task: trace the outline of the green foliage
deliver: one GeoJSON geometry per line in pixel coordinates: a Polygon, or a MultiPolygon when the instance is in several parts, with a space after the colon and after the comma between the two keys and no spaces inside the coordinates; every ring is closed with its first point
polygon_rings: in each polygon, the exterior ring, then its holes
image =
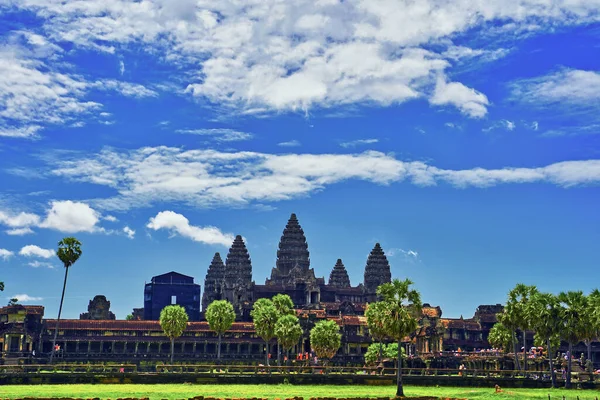
{"type": "Polygon", "coordinates": [[[571,291],[567,292],[562,292],[557,296],[561,306],[559,317],[562,322],[561,331],[561,337],[571,344],[575,344],[584,338],[587,320],[586,317],[588,303],[586,297],[582,291],[571,291]]]}
{"type": "Polygon", "coordinates": [[[0,291],[4,291],[4,282],[2,281],[0,281],[0,291]]]}
{"type": "Polygon", "coordinates": [[[340,347],[341,343],[341,335],[339,332],[339,327],[335,321],[330,320],[328,321],[320,321],[311,329],[310,336],[310,343],[316,354],[320,358],[330,359],[333,358],[340,347]]]}
{"type": "Polygon", "coordinates": [[[387,332],[386,331],[385,321],[389,318],[389,308],[385,302],[375,302],[370,304],[369,304],[366,310],[365,315],[367,319],[367,324],[370,336],[375,340],[379,342],[383,341],[386,337],[387,332]]]}
{"type": "Polygon", "coordinates": [[[232,325],[235,320],[235,313],[232,304],[225,300],[217,300],[208,305],[205,316],[211,329],[219,335],[221,335],[231,328],[232,325]]]}
{"type": "MultiPolygon", "coordinates": [[[[382,357],[384,359],[395,359],[398,354],[398,344],[396,343],[382,344],[384,343],[373,343],[369,345],[369,346],[365,355],[365,362],[369,365],[375,365],[379,359],[379,355],[380,347],[381,345],[382,357]]],[[[402,358],[406,360],[406,356],[404,348],[401,348],[402,354],[402,358]]]]}
{"type": "Polygon", "coordinates": [[[294,305],[292,300],[289,295],[279,293],[272,298],[272,302],[275,307],[281,316],[286,315],[294,315],[294,305]]]}
{"type": "Polygon", "coordinates": [[[278,311],[271,300],[265,298],[261,298],[256,301],[250,314],[251,314],[253,320],[256,333],[264,340],[268,342],[275,337],[275,326],[280,316],[278,311]]]}
{"type": "Polygon", "coordinates": [[[507,328],[504,324],[498,322],[491,328],[488,337],[488,341],[493,347],[502,349],[505,353],[509,352],[512,344],[513,332],[507,328]]]}
{"type": "Polygon", "coordinates": [[[550,351],[549,351],[547,342],[548,338],[541,336],[537,331],[534,335],[534,346],[538,347],[542,347],[545,349],[546,353],[550,358],[554,355],[549,352],[555,352],[559,348],[561,340],[560,339],[560,335],[556,334],[550,337],[550,351]]]}
{"type": "Polygon", "coordinates": [[[66,268],[68,268],[74,264],[80,257],[82,255],[81,244],[76,238],[72,237],[64,237],[58,244],[57,256],[61,261],[66,268]]]}
{"type": "Polygon", "coordinates": [[[169,305],[162,309],[159,321],[165,335],[170,338],[177,338],[181,336],[187,326],[188,316],[184,308],[178,305],[169,305]]]}
{"type": "Polygon", "coordinates": [[[385,317],[383,321],[383,330],[389,337],[397,340],[401,340],[406,336],[412,334],[417,328],[422,306],[420,295],[418,291],[410,288],[413,282],[408,279],[401,281],[396,279],[391,282],[381,285],[377,290],[377,294],[382,297],[385,304],[385,317]]]}
{"type": "Polygon", "coordinates": [[[275,328],[275,334],[279,341],[284,350],[289,350],[296,344],[297,344],[303,332],[297,317],[293,315],[283,315],[277,322],[275,328]]]}
{"type": "Polygon", "coordinates": [[[16,298],[11,298],[8,303],[8,306],[13,306],[18,304],[18,299],[16,298]]]}
{"type": "Polygon", "coordinates": [[[125,319],[128,321],[130,321],[134,320],[134,318],[132,314],[128,314],[125,319]]]}

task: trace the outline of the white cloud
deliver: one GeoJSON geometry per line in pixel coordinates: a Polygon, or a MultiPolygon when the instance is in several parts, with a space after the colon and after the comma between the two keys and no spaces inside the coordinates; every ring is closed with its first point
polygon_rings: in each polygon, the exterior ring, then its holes
{"type": "Polygon", "coordinates": [[[512,84],[513,96],[522,100],[539,105],[545,105],[556,104],[562,106],[568,104],[600,107],[600,72],[580,70],[563,69],[563,70],[540,77],[518,81],[512,84]]]}
{"type": "Polygon", "coordinates": [[[389,257],[393,257],[397,255],[401,255],[405,258],[414,261],[414,260],[418,260],[419,256],[418,252],[414,250],[406,250],[399,248],[392,248],[388,250],[387,249],[386,253],[389,257]]]}
{"type": "Polygon", "coordinates": [[[211,136],[217,141],[223,142],[242,141],[251,139],[254,136],[250,133],[224,128],[215,128],[211,129],[186,129],[176,130],[177,133],[198,135],[205,136],[211,136]]]}
{"type": "Polygon", "coordinates": [[[106,149],[91,158],[64,158],[53,161],[52,173],[74,181],[89,182],[110,187],[119,193],[116,197],[94,200],[95,204],[106,209],[127,209],[163,202],[176,201],[204,207],[241,205],[286,200],[309,195],[330,185],[349,180],[362,180],[384,185],[406,181],[422,187],[444,183],[457,187],[484,187],[506,184],[545,182],[563,187],[600,184],[600,160],[565,161],[541,167],[519,168],[476,168],[460,170],[444,169],[416,161],[409,162],[396,159],[392,155],[371,151],[355,154],[288,154],[280,155],[252,152],[220,152],[213,150],[183,150],[178,148],[158,147],[125,152],[106,149]]]}
{"type": "Polygon", "coordinates": [[[124,74],[125,70],[125,65],[123,61],[121,59],[119,62],[119,72],[121,76],[124,74]]]}
{"type": "Polygon", "coordinates": [[[105,80],[97,81],[89,85],[90,88],[94,88],[99,90],[114,91],[124,96],[136,98],[157,97],[158,93],[140,84],[114,80],[105,80]]]}
{"type": "Polygon", "coordinates": [[[129,239],[133,239],[135,236],[136,231],[132,229],[128,226],[125,226],[123,229],[123,231],[125,234],[129,239]]]}
{"type": "Polygon", "coordinates": [[[38,138],[37,132],[42,128],[38,125],[33,125],[17,127],[11,126],[0,126],[0,137],[19,138],[25,138],[34,139],[38,138]]]}
{"type": "MultiPolygon", "coordinates": [[[[541,33],[561,26],[591,23],[599,21],[597,0],[493,0],[482,2],[467,0],[444,2],[429,0],[412,2],[392,0],[321,1],[303,0],[288,2],[277,0],[252,1],[234,0],[225,2],[152,0],[133,2],[125,0],[92,0],[65,4],[59,1],[25,0],[7,0],[13,10],[24,10],[36,15],[46,36],[23,35],[29,52],[26,59],[61,57],[62,49],[53,43],[69,43],[70,47],[114,54],[117,49],[144,48],[149,56],[185,71],[181,79],[192,95],[212,104],[248,111],[304,110],[317,106],[327,107],[351,103],[366,103],[384,106],[416,98],[433,96],[428,89],[445,69],[453,68],[447,60],[478,57],[496,59],[508,50],[498,49],[491,51],[456,46],[449,41],[470,30],[489,39],[510,32],[513,41],[537,31],[541,33]],[[438,44],[436,51],[420,48],[430,44],[438,44]]],[[[452,101],[438,94],[436,105],[454,104],[467,116],[481,116],[486,105],[471,92],[476,102],[452,101]]],[[[51,90],[58,71],[32,67],[49,80],[31,85],[51,90]]],[[[81,95],[67,86],[57,99],[82,107],[81,95]]],[[[454,81],[445,90],[468,93],[468,88],[454,81]]],[[[120,60],[119,73],[124,74],[124,63],[120,60]]],[[[65,111],[65,116],[74,117],[78,113],[65,111]]],[[[59,105],[50,112],[61,114],[59,105]]],[[[125,95],[140,95],[138,89],[125,95]]]]}
{"type": "Polygon", "coordinates": [[[47,259],[54,257],[56,254],[54,250],[42,248],[36,245],[28,245],[21,248],[19,252],[20,255],[28,257],[37,257],[47,259]]]}
{"type": "Polygon", "coordinates": [[[171,211],[163,211],[158,213],[155,217],[151,217],[147,227],[154,230],[165,229],[198,242],[213,245],[215,244],[229,247],[233,243],[234,235],[221,232],[217,227],[209,226],[202,227],[190,225],[188,219],[182,215],[171,211]]]}
{"type": "Polygon", "coordinates": [[[282,142],[278,143],[278,146],[283,147],[297,147],[301,146],[301,145],[300,141],[296,140],[292,140],[290,141],[282,142]]]}
{"type": "Polygon", "coordinates": [[[100,214],[85,203],[68,201],[52,201],[51,206],[44,221],[40,225],[40,227],[53,229],[62,232],[70,233],[85,232],[93,232],[99,230],[97,224],[100,218],[100,214]]]}
{"type": "Polygon", "coordinates": [[[6,212],[0,211],[0,224],[2,224],[12,228],[20,228],[32,226],[39,224],[40,219],[38,215],[30,213],[21,212],[17,214],[10,214],[6,212]]]}
{"type": "Polygon", "coordinates": [[[489,103],[487,97],[483,94],[458,82],[446,82],[444,78],[438,78],[433,96],[430,100],[430,103],[436,105],[444,105],[448,104],[456,106],[462,113],[474,118],[480,118],[486,115],[489,103]]]}
{"type": "Polygon", "coordinates": [[[103,216],[102,219],[103,219],[110,222],[117,222],[118,220],[115,216],[111,215],[105,215],[107,216],[103,216]]]}
{"type": "Polygon", "coordinates": [[[14,252],[10,251],[9,250],[0,248],[0,258],[1,258],[5,261],[12,257],[14,254],[14,252]]]}
{"type": "Polygon", "coordinates": [[[23,227],[25,228],[16,228],[5,231],[7,233],[6,234],[14,236],[21,236],[33,233],[33,231],[32,229],[28,227],[23,227]]]}
{"type": "Polygon", "coordinates": [[[349,148],[367,144],[372,144],[377,143],[380,141],[378,139],[373,138],[369,139],[361,139],[347,142],[343,142],[339,145],[344,148],[349,148]]]}
{"type": "Polygon", "coordinates": [[[26,294],[17,294],[10,297],[12,298],[16,298],[18,301],[19,302],[23,303],[28,302],[40,301],[44,299],[42,297],[38,297],[30,296],[26,294]]]}
{"type": "Polygon", "coordinates": [[[45,268],[54,269],[54,265],[48,262],[38,261],[39,260],[35,260],[27,263],[27,265],[32,267],[35,268],[45,268]]]}

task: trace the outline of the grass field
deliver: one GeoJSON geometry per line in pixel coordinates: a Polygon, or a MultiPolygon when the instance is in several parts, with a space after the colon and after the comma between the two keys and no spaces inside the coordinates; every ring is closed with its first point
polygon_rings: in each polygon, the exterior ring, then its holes
{"type": "MultiPolygon", "coordinates": [[[[311,397],[361,397],[394,396],[395,386],[311,386],[289,385],[199,385],[177,384],[136,385],[132,384],[96,385],[81,384],[83,385],[56,385],[0,386],[0,399],[12,399],[28,397],[60,397],[113,399],[128,397],[148,397],[153,400],[170,399],[185,399],[196,396],[228,398],[245,398],[260,397],[272,399],[278,398],[283,399],[295,396],[301,396],[307,399],[311,397]]],[[[503,389],[503,393],[495,393],[493,388],[461,388],[443,387],[437,388],[427,387],[405,386],[406,396],[434,396],[484,400],[491,399],[548,399],[549,393],[552,400],[562,400],[564,395],[566,400],[594,400],[600,396],[600,391],[533,389],[503,389]]]]}

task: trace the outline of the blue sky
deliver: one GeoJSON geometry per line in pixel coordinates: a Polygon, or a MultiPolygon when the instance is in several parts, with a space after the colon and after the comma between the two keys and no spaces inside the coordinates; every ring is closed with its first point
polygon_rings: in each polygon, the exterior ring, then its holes
{"type": "Polygon", "coordinates": [[[251,255],[255,281],[262,284],[275,263],[277,243],[291,212],[296,212],[307,236],[312,264],[318,276],[328,276],[338,257],[343,260],[354,286],[363,281],[364,262],[375,243],[380,241],[389,258],[394,278],[411,278],[427,303],[441,306],[446,317],[472,316],[476,305],[504,302],[507,291],[520,281],[547,291],[592,290],[599,280],[597,248],[600,241],[600,4],[597,0],[561,1],[554,0],[430,1],[355,0],[285,1],[122,0],[50,1],[0,1],[0,271],[6,285],[3,302],[16,295],[24,304],[44,304],[47,318],[56,316],[64,270],[52,252],[60,238],[72,235],[83,241],[83,256],[70,272],[63,316],[76,319],[94,295],[105,294],[119,319],[143,304],[143,284],[153,276],[173,270],[195,277],[200,284],[215,251],[225,256],[235,234],[244,235],[251,255]]]}

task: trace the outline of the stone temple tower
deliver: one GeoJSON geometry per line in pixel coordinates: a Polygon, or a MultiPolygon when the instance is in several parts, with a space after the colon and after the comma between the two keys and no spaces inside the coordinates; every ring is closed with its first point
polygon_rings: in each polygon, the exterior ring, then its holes
{"type": "Polygon", "coordinates": [[[222,293],[224,284],[225,272],[225,266],[219,253],[216,252],[207,271],[204,283],[204,292],[202,298],[202,309],[205,311],[209,304],[214,301],[222,299],[222,293]]]}
{"type": "Polygon", "coordinates": [[[347,288],[351,287],[350,280],[347,272],[341,259],[338,259],[335,265],[330,274],[328,285],[338,288],[347,288]]]}
{"type": "Polygon", "coordinates": [[[225,264],[224,283],[224,298],[231,302],[238,313],[241,313],[243,303],[253,301],[252,297],[254,284],[252,280],[252,269],[251,260],[245,244],[242,237],[237,235],[228,253],[225,264]]]}
{"type": "Polygon", "coordinates": [[[384,283],[391,282],[391,272],[389,263],[379,243],[377,243],[368,257],[364,274],[364,282],[365,300],[368,302],[376,301],[376,293],[377,287],[384,283]]]}
{"type": "Polygon", "coordinates": [[[314,271],[311,275],[308,246],[304,232],[298,221],[296,214],[292,213],[282,234],[277,255],[276,267],[272,270],[271,279],[266,283],[270,284],[281,285],[289,284],[292,277],[296,278],[303,277],[307,278],[311,276],[314,280],[314,271]]]}

